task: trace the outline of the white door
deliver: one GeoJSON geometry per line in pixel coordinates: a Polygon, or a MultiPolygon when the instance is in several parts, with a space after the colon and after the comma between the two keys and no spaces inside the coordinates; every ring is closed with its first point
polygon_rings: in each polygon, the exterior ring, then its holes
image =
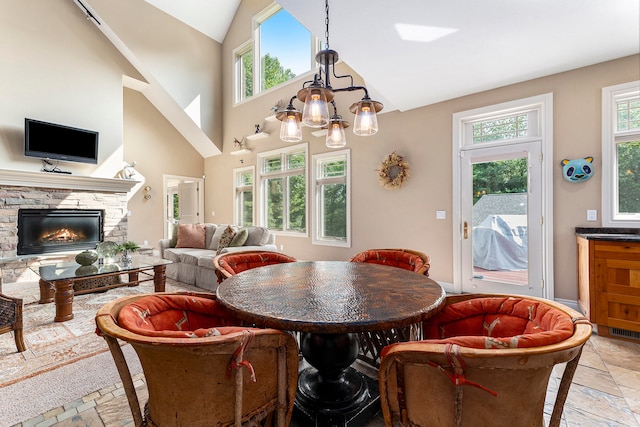
{"type": "Polygon", "coordinates": [[[505,293],[543,297],[542,198],[542,168],[541,145],[539,141],[492,147],[478,146],[460,151],[460,165],[462,292],[479,293],[505,293]]]}
{"type": "Polygon", "coordinates": [[[182,224],[194,224],[200,222],[199,219],[200,214],[199,211],[199,182],[183,182],[178,184],[179,215],[179,222],[182,224]]]}
{"type": "Polygon", "coordinates": [[[168,175],[164,175],[164,199],[166,216],[165,225],[165,238],[171,238],[173,234],[174,229],[178,223],[198,223],[204,221],[204,179],[191,177],[168,175]]]}
{"type": "Polygon", "coordinates": [[[553,169],[553,120],[553,94],[550,93],[460,112],[453,114],[453,246],[454,279],[452,293],[500,293],[536,296],[553,300],[553,169]]]}

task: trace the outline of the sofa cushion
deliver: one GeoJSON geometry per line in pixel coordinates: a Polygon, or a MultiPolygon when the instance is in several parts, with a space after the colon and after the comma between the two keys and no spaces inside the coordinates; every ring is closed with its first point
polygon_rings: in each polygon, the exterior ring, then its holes
{"type": "Polygon", "coordinates": [[[220,254],[221,250],[229,246],[233,240],[236,234],[236,230],[234,226],[228,225],[222,235],[218,244],[217,253],[218,254],[220,254]]]}
{"type": "Polygon", "coordinates": [[[206,256],[212,254],[216,254],[210,250],[204,249],[185,249],[179,256],[179,260],[183,263],[192,265],[197,266],[201,257],[206,256]]]}
{"type": "Polygon", "coordinates": [[[174,224],[172,230],[172,236],[169,243],[169,247],[173,248],[176,246],[178,237],[178,228],[177,224],[174,224]]]}
{"type": "Polygon", "coordinates": [[[169,248],[164,250],[163,254],[163,258],[164,258],[173,262],[173,263],[177,263],[180,262],[180,254],[189,249],[177,248],[169,248]]]}
{"type": "Polygon", "coordinates": [[[219,224],[216,228],[216,229],[207,248],[211,250],[217,250],[219,243],[221,237],[225,230],[227,226],[227,224],[219,224]]]}
{"type": "Polygon", "coordinates": [[[247,246],[261,246],[266,244],[268,240],[270,235],[270,231],[266,228],[257,226],[251,226],[247,227],[248,233],[247,239],[244,245],[247,246]]]}
{"type": "Polygon", "coordinates": [[[204,224],[178,224],[178,238],[176,248],[188,248],[205,249],[205,228],[204,224]]]}
{"type": "Polygon", "coordinates": [[[216,224],[209,223],[205,223],[205,248],[209,248],[211,241],[217,227],[216,224]]]}
{"type": "Polygon", "coordinates": [[[245,228],[240,228],[242,229],[238,230],[230,244],[227,246],[236,247],[243,246],[245,243],[248,237],[248,230],[245,228]]]}

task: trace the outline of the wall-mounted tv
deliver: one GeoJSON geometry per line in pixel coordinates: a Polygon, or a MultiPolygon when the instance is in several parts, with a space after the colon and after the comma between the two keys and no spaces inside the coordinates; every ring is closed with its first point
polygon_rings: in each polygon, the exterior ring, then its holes
{"type": "Polygon", "coordinates": [[[25,118],[25,156],[72,162],[77,162],[97,164],[98,158],[98,143],[99,133],[96,131],[86,130],[58,124],[51,123],[25,118]]]}

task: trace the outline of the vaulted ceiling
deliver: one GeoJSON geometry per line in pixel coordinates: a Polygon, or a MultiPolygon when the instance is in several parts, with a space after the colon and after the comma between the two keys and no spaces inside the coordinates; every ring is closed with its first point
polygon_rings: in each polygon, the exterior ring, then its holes
{"type": "MultiPolygon", "coordinates": [[[[633,0],[406,0],[392,2],[386,0],[330,0],[330,45],[350,67],[363,77],[374,98],[383,101],[386,112],[395,109],[403,111],[470,94],[631,55],[640,52],[640,2],[633,0]]],[[[222,41],[240,0],[146,0],[216,40],[222,41]]],[[[324,40],[325,28],[325,0],[276,0],[279,4],[318,37],[324,40]]]]}
{"type": "MultiPolygon", "coordinates": [[[[636,0],[403,0],[392,2],[385,0],[329,0],[329,40],[331,49],[338,51],[341,59],[363,78],[372,98],[383,103],[385,107],[383,113],[395,110],[404,111],[499,87],[640,53],[640,2],[636,0]]],[[[222,43],[242,0],[144,0],[146,3],[172,16],[218,42],[222,43]]],[[[128,85],[142,85],[139,89],[204,157],[220,154],[220,150],[185,111],[155,79],[152,74],[141,71],[147,82],[129,81],[128,85]]],[[[275,0],[320,40],[325,40],[325,0],[275,0]]],[[[144,66],[106,22],[98,27],[138,70],[144,70],[144,66]]],[[[89,14],[94,12],[85,4],[94,0],[73,0],[89,14]]]]}

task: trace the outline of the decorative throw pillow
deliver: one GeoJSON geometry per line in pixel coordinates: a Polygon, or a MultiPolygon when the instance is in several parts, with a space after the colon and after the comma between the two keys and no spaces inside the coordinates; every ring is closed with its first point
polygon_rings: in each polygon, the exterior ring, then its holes
{"type": "Polygon", "coordinates": [[[228,225],[226,229],[224,231],[221,237],[218,245],[217,254],[220,254],[222,250],[223,249],[229,246],[233,240],[236,234],[236,232],[232,226],[228,225]]]}
{"type": "Polygon", "coordinates": [[[241,228],[235,235],[235,236],[229,245],[229,246],[234,247],[243,246],[245,243],[248,237],[248,230],[245,228],[241,228]]]}
{"type": "Polygon", "coordinates": [[[186,248],[205,249],[205,229],[204,224],[178,224],[178,234],[176,248],[186,248]]]}
{"type": "Polygon", "coordinates": [[[260,246],[265,245],[269,238],[270,233],[267,228],[256,226],[248,227],[248,237],[245,243],[246,246],[260,246]]]}
{"type": "Polygon", "coordinates": [[[207,249],[213,250],[217,250],[219,243],[221,237],[225,230],[226,230],[227,226],[226,224],[222,224],[218,225],[210,241],[207,249]]]}

